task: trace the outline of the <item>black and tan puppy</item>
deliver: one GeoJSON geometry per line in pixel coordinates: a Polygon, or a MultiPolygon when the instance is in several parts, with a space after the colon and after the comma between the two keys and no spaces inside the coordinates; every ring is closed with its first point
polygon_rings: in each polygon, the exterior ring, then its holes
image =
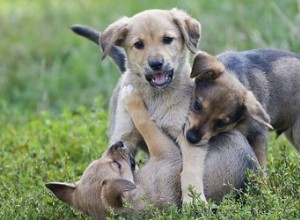
{"type": "Polygon", "coordinates": [[[300,55],[283,51],[270,49],[258,49],[241,52],[229,52],[223,53],[215,57],[205,53],[198,53],[195,57],[191,75],[196,81],[192,104],[192,112],[190,118],[190,126],[186,133],[186,137],[191,143],[200,145],[208,142],[210,138],[233,128],[236,128],[246,135],[250,144],[253,148],[261,165],[265,167],[267,138],[267,127],[272,128],[272,125],[278,134],[285,133],[290,142],[299,150],[300,148],[300,55]]]}
{"type": "MultiPolygon", "coordinates": [[[[146,142],[149,150],[150,158],[140,170],[134,171],[135,163],[133,157],[129,154],[129,149],[120,142],[113,144],[104,154],[100,159],[96,160],[89,165],[78,182],[73,184],[54,182],[45,185],[61,200],[96,219],[105,219],[108,215],[110,210],[114,209],[115,213],[124,216],[133,215],[138,216],[140,212],[147,204],[151,204],[156,207],[163,208],[171,204],[180,205],[181,199],[180,174],[182,167],[182,162],[180,149],[176,145],[173,140],[166,135],[162,131],[150,117],[139,94],[130,85],[122,89],[120,95],[125,108],[131,116],[134,123],[146,142]],[[128,209],[128,202],[132,206],[128,209]]],[[[204,175],[205,196],[210,199],[218,203],[222,198],[232,187],[241,188],[243,184],[246,169],[256,170],[256,162],[254,154],[246,139],[236,130],[222,134],[217,138],[212,138],[205,162],[206,169],[204,175]]]]}

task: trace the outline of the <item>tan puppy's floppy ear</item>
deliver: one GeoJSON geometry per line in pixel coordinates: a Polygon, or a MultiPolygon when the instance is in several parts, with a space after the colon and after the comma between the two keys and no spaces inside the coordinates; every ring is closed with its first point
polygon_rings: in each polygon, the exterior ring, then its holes
{"type": "Polygon", "coordinates": [[[53,193],[57,198],[70,205],[73,206],[73,196],[76,188],[75,184],[66,183],[58,182],[49,182],[51,183],[46,183],[45,186],[53,192],[53,193]]]}
{"type": "Polygon", "coordinates": [[[225,70],[224,66],[221,62],[217,60],[217,58],[207,53],[203,52],[199,52],[195,57],[193,63],[192,69],[190,77],[192,78],[196,78],[196,80],[209,80],[209,81],[217,79],[225,70]]]}
{"type": "Polygon", "coordinates": [[[106,30],[104,31],[100,37],[99,41],[102,49],[103,51],[103,55],[102,59],[104,59],[111,49],[113,45],[120,46],[122,46],[122,44],[124,41],[128,32],[129,17],[124,17],[108,26],[106,30]]]}
{"type": "Polygon", "coordinates": [[[244,98],[244,105],[249,116],[261,124],[271,129],[273,129],[272,125],[270,123],[270,117],[263,107],[257,100],[254,95],[251,91],[247,91],[244,98]]]}
{"type": "Polygon", "coordinates": [[[195,19],[194,19],[187,14],[183,11],[182,11],[175,8],[170,12],[173,17],[174,21],[178,27],[181,33],[182,34],[187,47],[192,53],[196,53],[199,41],[200,41],[201,27],[200,23],[195,19]]]}
{"type": "Polygon", "coordinates": [[[112,207],[118,207],[122,206],[123,201],[122,200],[122,196],[123,198],[125,192],[130,191],[136,188],[136,185],[131,182],[127,180],[121,179],[107,179],[109,180],[104,180],[102,184],[101,196],[104,202],[105,200],[107,204],[112,207]]]}

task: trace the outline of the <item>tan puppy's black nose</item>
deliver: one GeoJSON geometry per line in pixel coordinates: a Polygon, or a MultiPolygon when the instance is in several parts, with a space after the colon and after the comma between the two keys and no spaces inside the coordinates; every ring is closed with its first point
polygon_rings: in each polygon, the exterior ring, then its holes
{"type": "Polygon", "coordinates": [[[162,59],[160,60],[154,60],[148,61],[148,65],[150,66],[152,70],[157,71],[162,69],[164,62],[162,59]]]}

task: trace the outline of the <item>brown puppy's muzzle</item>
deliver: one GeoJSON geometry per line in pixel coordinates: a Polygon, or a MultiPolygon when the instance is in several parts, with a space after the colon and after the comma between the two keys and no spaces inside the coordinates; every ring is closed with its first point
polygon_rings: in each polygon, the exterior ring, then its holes
{"type": "Polygon", "coordinates": [[[113,158],[120,156],[124,159],[129,163],[132,170],[135,170],[136,166],[136,163],[133,157],[130,153],[128,148],[125,146],[124,145],[122,141],[119,141],[114,144],[107,150],[103,156],[104,157],[109,156],[113,158]]]}
{"type": "Polygon", "coordinates": [[[112,155],[116,153],[117,152],[121,153],[122,155],[126,155],[128,150],[127,149],[124,145],[122,141],[119,141],[115,143],[108,148],[106,154],[108,155],[112,155]]]}

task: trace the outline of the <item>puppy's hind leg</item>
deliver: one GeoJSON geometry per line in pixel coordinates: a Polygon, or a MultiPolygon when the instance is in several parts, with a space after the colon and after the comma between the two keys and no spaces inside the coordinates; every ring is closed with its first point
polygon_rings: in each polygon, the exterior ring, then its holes
{"type": "Polygon", "coordinates": [[[300,151],[300,115],[295,122],[292,128],[290,128],[285,132],[284,132],[287,138],[294,146],[297,150],[299,153],[300,151]]]}
{"type": "Polygon", "coordinates": [[[299,116],[294,125],[293,131],[294,143],[294,144],[297,150],[300,152],[300,118],[299,116]]]}
{"type": "Polygon", "coordinates": [[[255,138],[252,138],[248,139],[249,142],[258,160],[260,166],[263,172],[264,171],[265,173],[266,169],[266,165],[267,149],[267,143],[268,145],[267,136],[267,130],[262,130],[260,134],[255,134],[255,138]]]}

